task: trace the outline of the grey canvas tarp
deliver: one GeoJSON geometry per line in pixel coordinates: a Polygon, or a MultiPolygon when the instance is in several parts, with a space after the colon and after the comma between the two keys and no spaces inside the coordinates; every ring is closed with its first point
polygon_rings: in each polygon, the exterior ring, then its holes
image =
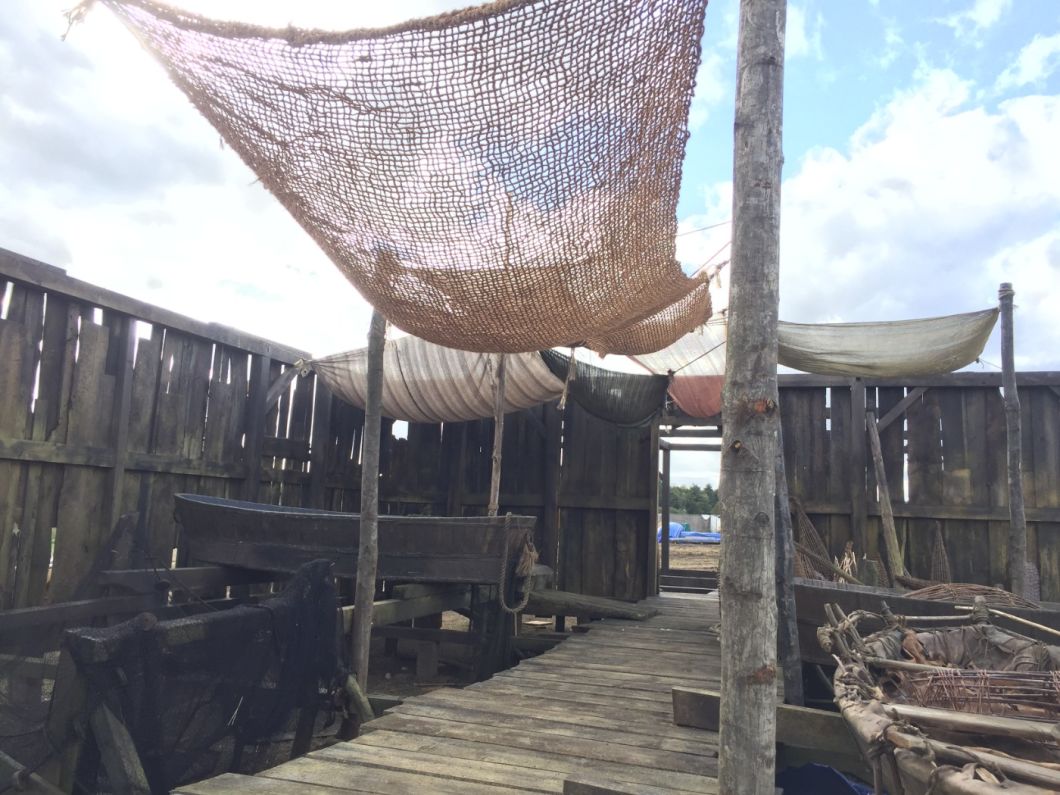
{"type": "Polygon", "coordinates": [[[949,373],[974,362],[980,356],[995,324],[999,310],[993,309],[941,317],[885,322],[828,324],[805,324],[780,322],[778,329],[779,344],[778,359],[780,364],[809,373],[861,377],[911,377],[949,373]]]}

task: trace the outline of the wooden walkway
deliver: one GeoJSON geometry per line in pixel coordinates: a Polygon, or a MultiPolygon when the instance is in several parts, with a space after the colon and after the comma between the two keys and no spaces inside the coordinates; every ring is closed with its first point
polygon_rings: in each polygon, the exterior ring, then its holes
{"type": "Polygon", "coordinates": [[[588,633],[572,635],[557,647],[491,679],[462,689],[441,689],[411,699],[364,727],[365,733],[356,740],[331,746],[252,776],[228,774],[178,790],[189,795],[220,795],[228,793],[291,793],[295,795],[335,795],[339,792],[378,793],[474,793],[561,792],[568,777],[618,783],[645,795],[669,793],[717,793],[717,735],[672,724],[671,688],[677,685],[717,689],[720,676],[719,644],[714,628],[719,620],[716,595],[664,594],[642,602],[658,609],[660,615],[643,622],[612,620],[596,622],[588,633]]]}

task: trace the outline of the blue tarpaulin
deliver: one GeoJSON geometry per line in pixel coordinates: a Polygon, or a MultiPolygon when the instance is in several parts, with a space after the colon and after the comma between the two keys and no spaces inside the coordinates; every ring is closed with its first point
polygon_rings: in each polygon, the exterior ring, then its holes
{"type": "MultiPolygon", "coordinates": [[[[716,544],[721,542],[721,537],[720,533],[712,532],[701,532],[689,531],[688,526],[677,522],[670,522],[669,527],[669,537],[671,542],[682,543],[701,543],[716,544]]],[[[661,541],[662,528],[657,531],[657,540],[661,541]]]]}

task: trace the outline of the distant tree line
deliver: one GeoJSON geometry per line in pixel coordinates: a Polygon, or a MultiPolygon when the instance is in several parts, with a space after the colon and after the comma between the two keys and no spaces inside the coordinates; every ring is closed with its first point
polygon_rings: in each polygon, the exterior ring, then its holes
{"type": "Polygon", "coordinates": [[[704,488],[698,485],[686,486],[670,486],[670,513],[707,514],[719,514],[718,493],[711,485],[707,484],[704,488]]]}

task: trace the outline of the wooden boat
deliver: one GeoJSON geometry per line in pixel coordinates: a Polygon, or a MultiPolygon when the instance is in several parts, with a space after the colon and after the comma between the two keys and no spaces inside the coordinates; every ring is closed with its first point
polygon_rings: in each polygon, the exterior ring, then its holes
{"type": "MultiPolygon", "coordinates": [[[[974,595],[994,590],[972,585],[950,586],[954,599],[935,599],[913,598],[896,590],[811,579],[795,578],[794,584],[800,651],[804,662],[833,666],[834,660],[822,651],[817,641],[817,629],[827,624],[825,604],[836,604],[847,614],[860,610],[879,614],[885,601],[896,614],[924,616],[952,615],[956,604],[972,605],[974,595]]],[[[1037,604],[1008,595],[1011,599],[988,600],[988,606],[994,607],[1023,621],[1060,631],[1060,605],[1051,603],[1037,604]]],[[[999,623],[1047,643],[1057,643],[1057,637],[1017,621],[998,619],[999,623]]],[[[1006,592],[996,592],[1000,596],[1006,592]]]]}
{"type": "Polygon", "coordinates": [[[828,606],[829,623],[819,632],[821,646],[840,661],[834,679],[835,699],[873,773],[876,791],[899,795],[1025,795],[1060,791],[1060,648],[993,626],[987,606],[980,599],[971,611],[949,616],[903,617],[892,614],[884,604],[882,613],[858,611],[848,616],[833,604],[828,606]],[[862,638],[862,630],[883,626],[872,634],[862,638]]]}
{"type": "MultiPolygon", "coordinates": [[[[334,561],[336,576],[355,578],[357,565],[360,522],[359,514],[261,504],[192,494],[176,494],[175,512],[193,561],[267,571],[294,573],[303,563],[322,558],[334,561]]],[[[497,585],[511,576],[522,557],[533,554],[534,516],[468,517],[379,516],[378,578],[411,582],[497,585]]]]}

